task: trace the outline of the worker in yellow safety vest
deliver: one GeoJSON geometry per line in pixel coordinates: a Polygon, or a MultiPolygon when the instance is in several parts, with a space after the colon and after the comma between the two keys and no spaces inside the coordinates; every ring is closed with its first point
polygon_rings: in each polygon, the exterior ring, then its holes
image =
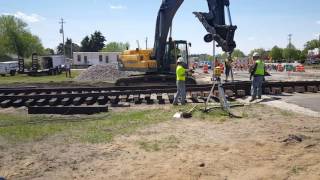
{"type": "Polygon", "coordinates": [[[186,79],[186,75],[187,71],[184,66],[185,65],[184,60],[181,56],[177,61],[176,74],[176,78],[177,92],[174,98],[173,105],[178,105],[179,98],[181,100],[181,104],[184,105],[185,105],[186,101],[186,82],[185,84],[186,79]]]}
{"type": "Polygon", "coordinates": [[[263,60],[261,60],[259,53],[257,53],[257,52],[253,54],[253,59],[255,62],[251,71],[250,80],[253,76],[251,92],[252,97],[250,101],[251,102],[255,100],[258,95],[258,99],[261,99],[262,93],[262,87],[264,79],[264,77],[266,73],[266,68],[264,63],[263,60]]]}

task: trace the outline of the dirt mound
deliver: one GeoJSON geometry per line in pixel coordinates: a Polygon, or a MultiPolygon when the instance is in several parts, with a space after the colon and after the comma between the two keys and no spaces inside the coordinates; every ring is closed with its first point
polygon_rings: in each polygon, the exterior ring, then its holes
{"type": "Polygon", "coordinates": [[[120,78],[127,77],[133,73],[119,70],[117,66],[115,65],[113,65],[109,64],[111,65],[95,65],[90,67],[85,71],[84,71],[75,79],[78,81],[115,81],[120,78]]]}

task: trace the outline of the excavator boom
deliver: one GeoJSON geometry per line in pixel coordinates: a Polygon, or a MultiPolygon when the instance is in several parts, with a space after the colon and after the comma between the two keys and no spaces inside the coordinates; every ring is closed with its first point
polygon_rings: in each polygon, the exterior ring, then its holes
{"type": "MultiPolygon", "coordinates": [[[[229,7],[230,3],[229,0],[207,0],[209,11],[208,13],[198,12],[194,12],[209,34],[206,35],[204,39],[207,43],[215,40],[220,47],[226,52],[232,53],[237,44],[234,41],[234,34],[237,27],[230,25],[226,25],[225,20],[225,7],[229,7]]],[[[155,39],[153,51],[153,57],[157,62],[158,68],[162,68],[166,66],[166,61],[164,60],[165,54],[165,48],[167,43],[168,35],[170,28],[171,28],[173,19],[177,11],[185,0],[163,0],[158,13],[155,34],[155,39]]],[[[168,41],[171,41],[171,36],[168,41]]]]}

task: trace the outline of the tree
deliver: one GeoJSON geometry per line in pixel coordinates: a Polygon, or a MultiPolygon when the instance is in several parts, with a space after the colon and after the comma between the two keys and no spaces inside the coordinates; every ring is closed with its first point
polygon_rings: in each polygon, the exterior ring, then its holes
{"type": "Polygon", "coordinates": [[[9,16],[4,15],[0,16],[0,46],[2,50],[1,50],[3,54],[15,54],[21,57],[30,57],[32,53],[39,53],[39,54],[43,53],[43,47],[40,40],[37,36],[31,34],[27,29],[27,24],[21,20],[13,16],[9,16]]]}
{"type": "Polygon", "coordinates": [[[116,42],[111,42],[109,43],[100,51],[105,52],[121,52],[125,50],[129,49],[130,45],[127,41],[127,43],[118,42],[120,43],[116,42]]]}
{"type": "Polygon", "coordinates": [[[92,35],[91,33],[90,39],[88,35],[81,41],[81,51],[86,52],[97,52],[101,50],[105,45],[105,43],[103,43],[107,40],[105,38],[100,31],[95,31],[92,35]]]}
{"type": "Polygon", "coordinates": [[[270,52],[269,55],[272,59],[274,61],[281,61],[283,58],[283,49],[278,47],[279,46],[274,46],[270,52]]]}
{"type": "Polygon", "coordinates": [[[94,34],[91,35],[90,44],[93,52],[97,52],[101,50],[105,45],[105,43],[103,43],[107,40],[105,38],[100,31],[95,31],[94,34]]]}
{"type": "Polygon", "coordinates": [[[44,55],[54,55],[55,54],[54,50],[50,48],[46,48],[44,51],[44,55]]]}
{"type": "Polygon", "coordinates": [[[295,60],[299,60],[300,54],[299,55],[299,50],[292,48],[285,48],[283,51],[283,55],[284,59],[288,60],[289,61],[295,60]]]}
{"type": "Polygon", "coordinates": [[[236,48],[232,54],[232,58],[241,58],[245,57],[245,55],[241,50],[237,49],[236,48]]]}
{"type": "MultiPolygon", "coordinates": [[[[78,52],[80,51],[80,47],[77,44],[73,43],[72,42],[72,39],[67,38],[67,39],[65,43],[65,53],[66,57],[72,58],[70,57],[72,57],[72,53],[73,52],[78,52]],[[72,44],[72,51],[71,53],[71,45],[72,44]]],[[[61,42],[57,48],[57,54],[63,55],[63,45],[61,42]]]]}
{"type": "Polygon", "coordinates": [[[269,56],[268,52],[264,49],[263,48],[260,48],[252,50],[249,54],[250,57],[252,57],[252,56],[256,51],[259,55],[260,53],[260,56],[263,58],[268,58],[269,56]]]}
{"type": "Polygon", "coordinates": [[[307,42],[306,43],[304,46],[306,47],[304,48],[308,50],[313,50],[317,48],[320,48],[320,41],[315,39],[307,42]]]}
{"type": "Polygon", "coordinates": [[[90,39],[87,35],[81,42],[81,48],[80,48],[82,52],[88,52],[92,51],[90,45],[90,39]]]}

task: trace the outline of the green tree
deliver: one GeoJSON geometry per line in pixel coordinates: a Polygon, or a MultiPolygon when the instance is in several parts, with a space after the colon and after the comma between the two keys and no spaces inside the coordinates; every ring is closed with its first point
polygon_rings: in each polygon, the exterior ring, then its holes
{"type": "Polygon", "coordinates": [[[87,35],[81,42],[81,46],[80,50],[83,52],[88,52],[92,51],[90,45],[90,39],[87,35]]]}
{"type": "Polygon", "coordinates": [[[313,50],[317,48],[320,48],[320,44],[319,40],[313,39],[315,40],[313,40],[306,42],[305,46],[304,44],[305,48],[305,49],[309,50],[313,50]]]}
{"type": "Polygon", "coordinates": [[[127,43],[117,42],[111,42],[109,43],[100,51],[105,52],[123,52],[125,50],[129,49],[130,45],[127,41],[127,43]]]}
{"type": "Polygon", "coordinates": [[[245,57],[245,54],[239,49],[235,49],[233,53],[232,54],[232,58],[241,58],[245,57]]]}
{"type": "MultiPolygon", "coordinates": [[[[70,57],[72,57],[72,53],[73,52],[78,52],[80,51],[80,47],[77,44],[73,43],[72,42],[72,39],[67,38],[66,42],[65,43],[65,51],[66,57],[72,58],[70,57]],[[71,53],[71,45],[72,44],[72,51],[71,53]]],[[[57,48],[57,54],[63,55],[63,45],[61,42],[57,48]]]]}
{"type": "Polygon", "coordinates": [[[252,57],[252,56],[255,52],[259,53],[261,57],[266,58],[270,57],[269,56],[268,52],[264,49],[263,48],[260,48],[252,50],[251,51],[249,54],[250,57],[252,57]]]}
{"type": "Polygon", "coordinates": [[[299,60],[300,56],[300,54],[299,50],[298,50],[294,48],[285,48],[283,51],[283,55],[284,59],[285,59],[290,62],[295,60],[299,60]]]}
{"type": "Polygon", "coordinates": [[[3,15],[1,16],[0,17],[0,39],[1,53],[6,54],[15,54],[21,57],[30,57],[32,53],[37,53],[42,54],[43,52],[43,47],[40,40],[37,36],[31,34],[27,29],[27,24],[21,20],[13,16],[9,16],[3,15]]]}
{"type": "Polygon", "coordinates": [[[54,55],[55,54],[54,50],[50,48],[46,48],[45,50],[44,48],[44,55],[54,55]]]}
{"type": "Polygon", "coordinates": [[[279,46],[274,46],[270,52],[269,55],[272,59],[274,61],[278,61],[276,62],[281,61],[282,61],[283,57],[283,49],[278,47],[279,46]]]}
{"type": "Polygon", "coordinates": [[[81,41],[81,51],[86,52],[97,52],[103,49],[104,48],[106,39],[105,38],[100,31],[96,31],[90,36],[91,37],[87,36],[81,41]]]}
{"type": "Polygon", "coordinates": [[[94,34],[91,35],[90,43],[92,51],[95,52],[97,52],[104,48],[106,39],[105,38],[100,31],[95,31],[94,34]]]}

